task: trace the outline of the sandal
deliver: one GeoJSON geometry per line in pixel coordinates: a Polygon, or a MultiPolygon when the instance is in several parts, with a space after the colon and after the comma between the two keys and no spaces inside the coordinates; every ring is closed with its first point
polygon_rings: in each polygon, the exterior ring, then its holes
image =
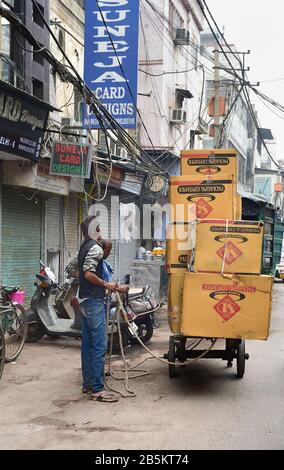
{"type": "Polygon", "coordinates": [[[113,394],[104,391],[102,392],[92,393],[91,395],[91,399],[95,401],[104,402],[117,402],[119,399],[119,397],[113,394]]]}

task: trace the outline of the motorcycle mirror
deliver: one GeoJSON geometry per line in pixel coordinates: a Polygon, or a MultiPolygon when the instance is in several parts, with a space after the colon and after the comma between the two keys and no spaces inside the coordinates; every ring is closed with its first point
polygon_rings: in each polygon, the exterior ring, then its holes
{"type": "Polygon", "coordinates": [[[49,267],[45,267],[45,271],[50,280],[54,283],[56,283],[56,277],[54,273],[53,273],[49,267]]]}

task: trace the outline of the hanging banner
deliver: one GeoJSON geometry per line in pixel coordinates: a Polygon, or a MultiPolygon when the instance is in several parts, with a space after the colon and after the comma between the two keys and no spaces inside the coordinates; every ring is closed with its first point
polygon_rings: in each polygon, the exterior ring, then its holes
{"type": "MultiPolygon", "coordinates": [[[[84,79],[89,88],[94,92],[99,100],[118,123],[124,128],[136,128],[137,79],[138,61],[139,1],[140,0],[85,0],[85,60],[84,79]]],[[[96,129],[102,128],[94,113],[90,111],[89,106],[85,106],[84,115],[84,127],[96,129]]]]}

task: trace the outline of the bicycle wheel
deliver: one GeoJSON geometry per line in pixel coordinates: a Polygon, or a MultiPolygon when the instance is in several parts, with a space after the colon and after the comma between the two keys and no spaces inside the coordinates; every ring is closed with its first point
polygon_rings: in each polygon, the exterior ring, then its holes
{"type": "Polygon", "coordinates": [[[6,315],[5,321],[6,325],[4,333],[5,339],[5,362],[12,362],[18,357],[22,350],[26,339],[28,327],[27,318],[25,310],[22,305],[16,304],[11,309],[6,315]]]}
{"type": "Polygon", "coordinates": [[[2,328],[0,323],[0,380],[2,375],[5,362],[5,342],[3,329],[2,328]]]}

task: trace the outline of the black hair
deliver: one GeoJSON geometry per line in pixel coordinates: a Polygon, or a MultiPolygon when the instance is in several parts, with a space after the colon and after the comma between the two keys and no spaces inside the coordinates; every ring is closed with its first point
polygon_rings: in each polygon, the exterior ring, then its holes
{"type": "Polygon", "coordinates": [[[98,240],[98,242],[102,247],[104,251],[106,249],[108,245],[111,245],[112,247],[112,241],[108,239],[102,239],[98,240]]]}
{"type": "Polygon", "coordinates": [[[146,240],[142,240],[141,243],[141,247],[144,247],[145,248],[147,244],[147,241],[146,240]]]}

